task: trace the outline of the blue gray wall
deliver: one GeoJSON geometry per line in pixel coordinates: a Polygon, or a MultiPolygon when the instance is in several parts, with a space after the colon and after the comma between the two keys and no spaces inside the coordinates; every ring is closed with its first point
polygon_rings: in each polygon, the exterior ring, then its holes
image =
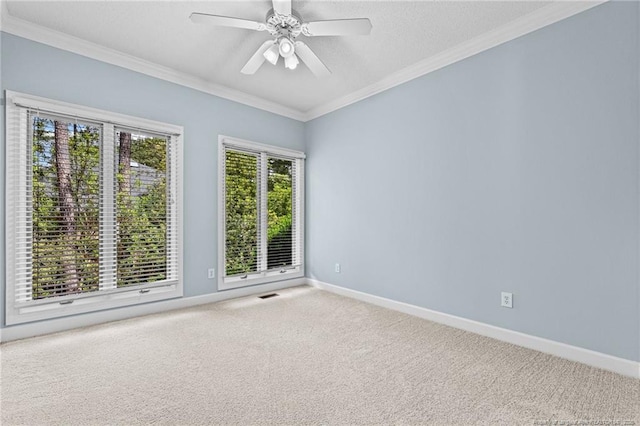
{"type": "Polygon", "coordinates": [[[5,308],[4,298],[5,292],[5,204],[5,147],[5,128],[4,93],[2,90],[2,70],[4,61],[3,58],[3,47],[4,33],[0,32],[0,98],[3,98],[0,102],[0,141],[3,141],[0,145],[0,235],[0,241],[3,241],[0,245],[0,327],[4,326],[5,322],[5,318],[4,314],[5,308]]]}
{"type": "Polygon", "coordinates": [[[640,360],[638,143],[639,139],[639,16],[637,3],[605,4],[307,123],[307,275],[325,282],[633,360],[640,360]],[[514,292],[514,309],[500,308],[500,291],[514,292]],[[337,261],[342,265],[342,273],[333,272],[337,261]]]}
{"type": "MultiPolygon", "coordinates": [[[[304,136],[303,123],[121,68],[11,35],[3,32],[1,41],[2,89],[16,91],[184,126],[184,296],[192,296],[215,292],[218,281],[207,279],[207,269],[217,266],[217,155],[218,134],[222,134],[304,151],[304,136]]],[[[0,159],[0,187],[4,189],[4,131],[0,159]]],[[[4,195],[0,199],[0,236],[4,242],[4,195]]],[[[4,325],[4,287],[0,291],[0,316],[4,325]]],[[[4,286],[4,252],[0,252],[0,280],[4,286]]],[[[4,105],[1,115],[4,121],[4,105]]]]}

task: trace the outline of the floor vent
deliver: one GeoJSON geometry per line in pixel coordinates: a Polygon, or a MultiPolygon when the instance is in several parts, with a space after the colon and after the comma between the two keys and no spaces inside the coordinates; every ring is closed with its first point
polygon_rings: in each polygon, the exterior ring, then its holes
{"type": "Polygon", "coordinates": [[[261,299],[266,299],[278,296],[278,294],[276,293],[270,293],[272,294],[268,294],[260,296],[258,297],[261,299]]]}

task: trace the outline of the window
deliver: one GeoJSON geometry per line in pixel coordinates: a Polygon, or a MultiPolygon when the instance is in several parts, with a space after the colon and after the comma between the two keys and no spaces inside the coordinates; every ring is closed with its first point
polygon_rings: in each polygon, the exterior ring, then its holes
{"type": "Polygon", "coordinates": [[[164,124],[7,91],[7,224],[7,284],[6,289],[7,325],[180,296],[182,292],[180,251],[181,237],[181,190],[180,177],[182,128],[164,124]]]}
{"type": "Polygon", "coordinates": [[[219,150],[220,155],[219,224],[220,245],[219,250],[219,289],[226,289],[304,276],[303,234],[304,176],[304,154],[300,152],[259,144],[221,136],[219,150]]]}

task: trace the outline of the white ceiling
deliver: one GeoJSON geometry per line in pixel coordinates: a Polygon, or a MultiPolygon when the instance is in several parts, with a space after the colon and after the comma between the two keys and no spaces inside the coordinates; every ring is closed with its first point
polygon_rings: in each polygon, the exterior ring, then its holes
{"type": "Polygon", "coordinates": [[[539,12],[549,2],[505,1],[310,1],[294,0],[293,5],[305,21],[368,17],[374,27],[370,36],[321,37],[309,38],[301,36],[333,73],[330,77],[318,79],[303,65],[293,71],[285,70],[281,60],[276,67],[265,62],[255,75],[243,75],[239,71],[261,43],[269,38],[269,33],[194,24],[187,18],[194,11],[263,21],[271,5],[270,0],[254,1],[63,1],[49,0],[45,1],[7,1],[6,6],[10,16],[61,32],[177,71],[213,84],[236,90],[304,113],[375,84],[399,71],[495,30],[535,12],[539,12]]]}

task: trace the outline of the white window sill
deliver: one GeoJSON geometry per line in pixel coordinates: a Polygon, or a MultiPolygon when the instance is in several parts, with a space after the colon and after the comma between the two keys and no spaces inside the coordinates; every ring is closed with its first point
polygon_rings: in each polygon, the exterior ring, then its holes
{"type": "Polygon", "coordinates": [[[130,291],[110,293],[89,297],[73,299],[73,303],[65,304],[52,300],[51,303],[35,304],[24,303],[7,312],[5,325],[13,325],[36,321],[51,319],[60,317],[134,305],[144,303],[182,297],[182,286],[177,284],[142,289],[138,288],[130,291]]]}
{"type": "Polygon", "coordinates": [[[304,271],[302,267],[288,270],[282,273],[278,271],[267,272],[259,274],[251,275],[246,278],[234,277],[224,277],[219,280],[218,285],[218,290],[220,291],[255,285],[304,277],[304,271]]]}

